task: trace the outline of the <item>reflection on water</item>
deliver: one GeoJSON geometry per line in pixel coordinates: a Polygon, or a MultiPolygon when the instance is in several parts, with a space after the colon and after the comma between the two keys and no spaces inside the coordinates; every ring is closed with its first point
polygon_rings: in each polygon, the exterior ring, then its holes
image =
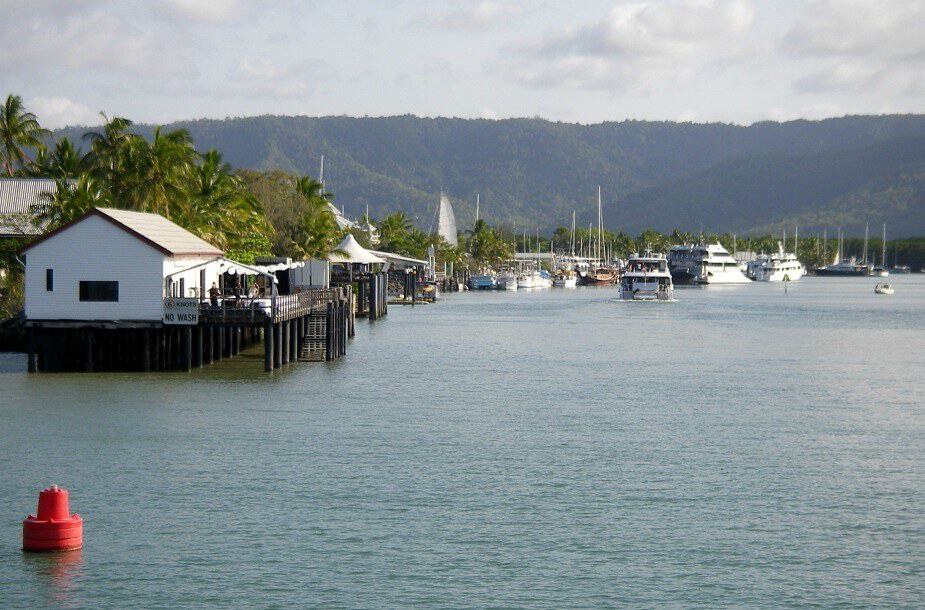
{"type": "Polygon", "coordinates": [[[82,575],[83,565],[82,549],[60,552],[22,552],[22,561],[25,573],[31,575],[34,579],[36,589],[40,592],[46,603],[59,607],[76,607],[82,605],[79,600],[79,589],[76,584],[82,575]]]}
{"type": "Polygon", "coordinates": [[[758,284],[731,287],[677,288],[674,303],[615,303],[615,288],[454,294],[434,306],[393,307],[383,321],[359,324],[347,357],[330,364],[303,364],[265,375],[259,351],[187,374],[26,375],[19,356],[0,356],[0,382],[0,606],[162,607],[314,606],[359,607],[919,607],[924,596],[925,530],[921,512],[925,502],[925,276],[896,277],[894,297],[873,295],[874,279],[810,278],[789,286],[758,284]],[[34,508],[37,490],[54,482],[69,488],[71,508],[87,521],[82,559],[57,566],[49,555],[17,558],[21,519],[34,508]]]}

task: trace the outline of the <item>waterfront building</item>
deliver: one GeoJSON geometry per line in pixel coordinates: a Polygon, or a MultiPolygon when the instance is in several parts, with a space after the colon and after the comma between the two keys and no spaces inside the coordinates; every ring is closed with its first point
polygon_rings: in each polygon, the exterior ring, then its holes
{"type": "Polygon", "coordinates": [[[202,297],[229,267],[221,250],[159,215],[115,209],[94,208],[79,218],[35,240],[23,249],[25,264],[25,313],[28,320],[115,321],[161,322],[164,296],[202,297]]]}

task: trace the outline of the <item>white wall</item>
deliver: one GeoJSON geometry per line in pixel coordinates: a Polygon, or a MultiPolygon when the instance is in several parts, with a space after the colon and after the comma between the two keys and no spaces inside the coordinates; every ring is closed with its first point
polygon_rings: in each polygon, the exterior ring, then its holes
{"type": "Polygon", "coordinates": [[[330,264],[327,260],[311,259],[304,262],[304,266],[290,269],[289,273],[290,277],[290,284],[293,289],[300,287],[321,288],[328,288],[330,281],[330,264]]]}
{"type": "Polygon", "coordinates": [[[26,317],[33,320],[162,320],[164,254],[95,214],[26,251],[25,300],[26,317]],[[119,302],[79,302],[79,284],[82,280],[119,282],[119,302]],[[50,292],[46,291],[46,271],[49,267],[54,270],[54,289],[50,292]]]}
{"type": "Polygon", "coordinates": [[[163,277],[171,276],[170,278],[176,286],[177,296],[189,298],[196,297],[207,298],[209,289],[213,283],[217,283],[222,272],[218,262],[211,262],[217,257],[211,256],[200,257],[165,258],[163,264],[163,277]],[[200,286],[200,270],[205,270],[205,286],[200,286]],[[182,278],[184,282],[184,293],[179,295],[179,285],[182,278]],[[206,262],[208,264],[194,268],[188,271],[182,271],[206,262]]]}

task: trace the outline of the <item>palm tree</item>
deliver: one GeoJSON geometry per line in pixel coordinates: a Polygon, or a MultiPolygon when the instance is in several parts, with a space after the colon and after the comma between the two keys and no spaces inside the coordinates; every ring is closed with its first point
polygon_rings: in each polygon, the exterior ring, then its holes
{"type": "Polygon", "coordinates": [[[38,177],[75,178],[89,168],[89,158],[66,137],[57,142],[53,151],[49,152],[47,148],[43,147],[39,149],[34,159],[29,165],[26,171],[29,175],[38,177]]]}
{"type": "Polygon", "coordinates": [[[305,258],[325,258],[333,252],[343,233],[337,223],[328,200],[329,194],[324,192],[322,184],[307,176],[296,179],[295,190],[302,198],[302,206],[299,213],[299,221],[292,238],[295,252],[297,256],[305,258]]]}
{"type": "Polygon", "coordinates": [[[8,176],[13,176],[15,166],[23,167],[27,160],[26,148],[40,149],[43,145],[40,138],[50,133],[41,127],[35,115],[25,110],[20,96],[9,94],[5,103],[0,109],[0,146],[2,146],[3,166],[8,176]]]}
{"type": "Polygon", "coordinates": [[[110,198],[116,207],[128,207],[120,203],[126,199],[125,191],[125,178],[122,171],[128,147],[132,141],[139,137],[128,131],[133,124],[129,119],[118,117],[109,118],[106,114],[101,112],[104,123],[102,131],[84,133],[83,139],[90,143],[90,151],[88,155],[88,163],[92,168],[93,174],[109,193],[110,198]]]}
{"type": "Polygon", "coordinates": [[[172,205],[181,205],[185,194],[184,183],[193,165],[196,155],[189,132],[184,128],[164,133],[161,127],[156,127],[151,141],[138,137],[130,140],[125,151],[125,167],[121,168],[126,174],[125,197],[124,206],[143,211],[161,214],[170,219],[172,212],[172,205]]]}
{"type": "Polygon", "coordinates": [[[44,193],[41,196],[44,203],[33,206],[32,212],[38,224],[48,230],[52,230],[77,218],[94,207],[107,205],[106,196],[96,179],[91,175],[87,173],[80,175],[75,184],[60,177],[56,182],[56,190],[52,193],[44,193]]]}

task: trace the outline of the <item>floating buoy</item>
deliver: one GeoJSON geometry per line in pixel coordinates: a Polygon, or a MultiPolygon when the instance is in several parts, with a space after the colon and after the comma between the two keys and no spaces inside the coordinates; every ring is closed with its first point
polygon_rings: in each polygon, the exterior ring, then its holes
{"type": "Polygon", "coordinates": [[[53,485],[41,491],[38,502],[37,515],[29,515],[23,522],[23,551],[59,551],[80,549],[82,545],[82,518],[77,514],[70,515],[69,508],[68,490],[53,485]]]}

